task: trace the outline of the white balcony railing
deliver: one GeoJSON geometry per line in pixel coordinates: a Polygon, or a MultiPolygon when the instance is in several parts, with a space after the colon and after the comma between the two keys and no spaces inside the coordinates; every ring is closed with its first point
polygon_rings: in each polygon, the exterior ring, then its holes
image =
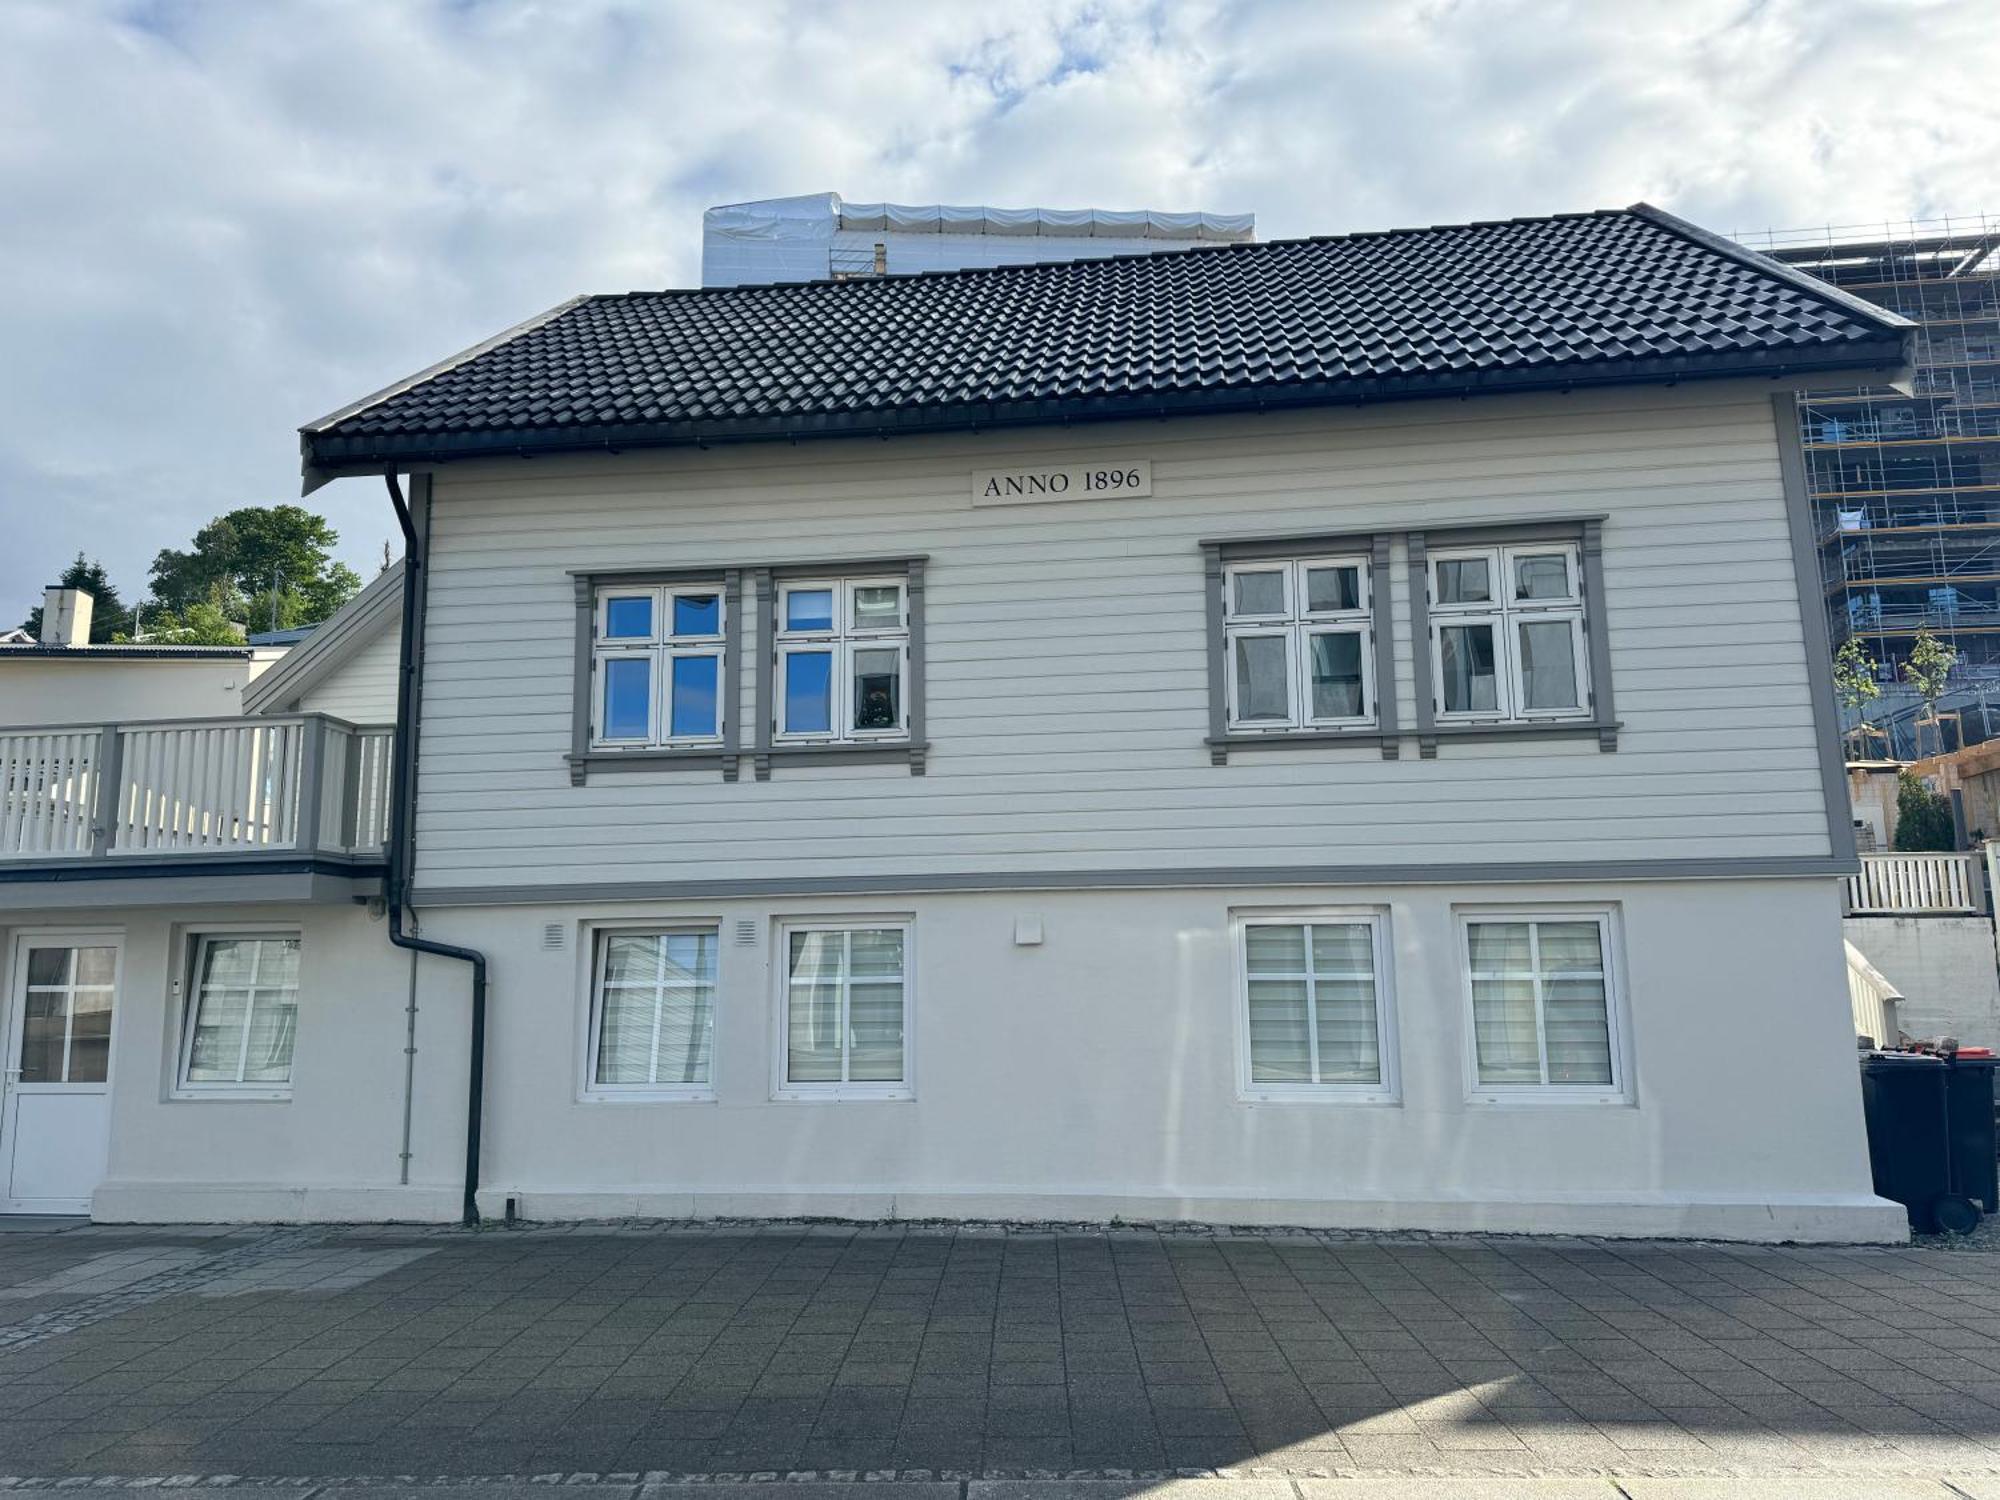
{"type": "Polygon", "coordinates": [[[1846,881],[1846,906],[1849,914],[1975,914],[1984,910],[1984,884],[1975,854],[1961,853],[1886,853],[1861,855],[1861,871],[1846,881]]]}
{"type": "Polygon", "coordinates": [[[0,861],[241,855],[286,852],[372,854],[387,841],[392,729],[356,726],[324,715],[300,715],[0,731],[0,861]]]}

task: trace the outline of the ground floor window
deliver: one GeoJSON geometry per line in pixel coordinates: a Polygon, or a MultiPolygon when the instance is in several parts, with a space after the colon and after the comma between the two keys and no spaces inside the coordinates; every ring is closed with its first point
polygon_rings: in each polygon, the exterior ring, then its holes
{"type": "Polygon", "coordinates": [[[1469,994],[1476,1092],[1497,1096],[1529,1094],[1545,1097],[1620,1097],[1624,1090],[1615,988],[1612,920],[1609,912],[1481,913],[1461,917],[1469,994]]]}
{"type": "Polygon", "coordinates": [[[1375,913],[1262,914],[1238,919],[1239,959],[1243,998],[1243,1089],[1246,1097],[1378,1098],[1391,1096],[1394,1084],[1390,1056],[1382,916],[1375,913]]]}
{"type": "Polygon", "coordinates": [[[790,1097],[820,1096],[898,1098],[910,1095],[907,1043],[911,988],[909,978],[910,925],[906,922],[819,923],[789,922],[781,925],[782,963],[780,1095],[790,1097]]]}
{"type": "Polygon", "coordinates": [[[607,1094],[706,1094],[712,1083],[714,1019],[718,934],[712,926],[668,930],[599,932],[596,942],[588,1091],[607,1094]]]}
{"type": "Polygon", "coordinates": [[[195,939],[180,1081],[182,1089],[199,1092],[269,1092],[290,1087],[299,989],[300,936],[294,932],[255,934],[202,934],[195,939]]]}

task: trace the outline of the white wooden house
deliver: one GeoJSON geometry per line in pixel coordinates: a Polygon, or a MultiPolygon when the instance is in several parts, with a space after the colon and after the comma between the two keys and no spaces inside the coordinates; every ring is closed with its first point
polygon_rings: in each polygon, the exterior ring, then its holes
{"type": "Polygon", "coordinates": [[[384,715],[314,716],[310,694],[271,695],[263,778],[175,767],[160,811],[160,750],[88,731],[8,795],[43,831],[0,850],[0,918],[11,930],[14,1014],[92,1016],[109,1155],[63,1190],[102,1218],[414,1218],[711,1214],[1111,1218],[1821,1239],[1899,1239],[1904,1212],[1871,1196],[1845,1006],[1839,884],[1855,867],[1790,390],[1839,370],[1882,384],[1907,374],[1908,324],[1643,205],[1628,211],[868,281],[579,299],[305,429],[306,479],[385,474],[413,543],[399,626],[320,666],[319,701],[387,672],[415,705],[391,751],[403,797],[380,796],[384,715]]]}

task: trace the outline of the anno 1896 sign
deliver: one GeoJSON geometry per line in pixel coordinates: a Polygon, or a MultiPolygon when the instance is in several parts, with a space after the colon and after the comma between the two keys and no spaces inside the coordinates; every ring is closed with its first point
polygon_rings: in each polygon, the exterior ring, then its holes
{"type": "Polygon", "coordinates": [[[1151,461],[1123,459],[1083,464],[973,472],[970,493],[974,505],[1001,505],[1148,496],[1152,493],[1151,461]]]}

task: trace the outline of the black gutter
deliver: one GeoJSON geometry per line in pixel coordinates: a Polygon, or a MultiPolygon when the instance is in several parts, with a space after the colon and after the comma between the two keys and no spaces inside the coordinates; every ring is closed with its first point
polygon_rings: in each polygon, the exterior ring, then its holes
{"type": "Polygon", "coordinates": [[[419,602],[428,559],[393,469],[383,475],[406,545],[398,671],[397,710],[394,743],[394,780],[385,883],[390,942],[401,948],[465,962],[471,966],[471,1023],[462,1222],[469,1226],[479,1223],[477,1204],[483,1102],[488,960],[479,950],[429,940],[403,932],[403,909],[409,877],[418,756],[419,668],[419,602]]]}

